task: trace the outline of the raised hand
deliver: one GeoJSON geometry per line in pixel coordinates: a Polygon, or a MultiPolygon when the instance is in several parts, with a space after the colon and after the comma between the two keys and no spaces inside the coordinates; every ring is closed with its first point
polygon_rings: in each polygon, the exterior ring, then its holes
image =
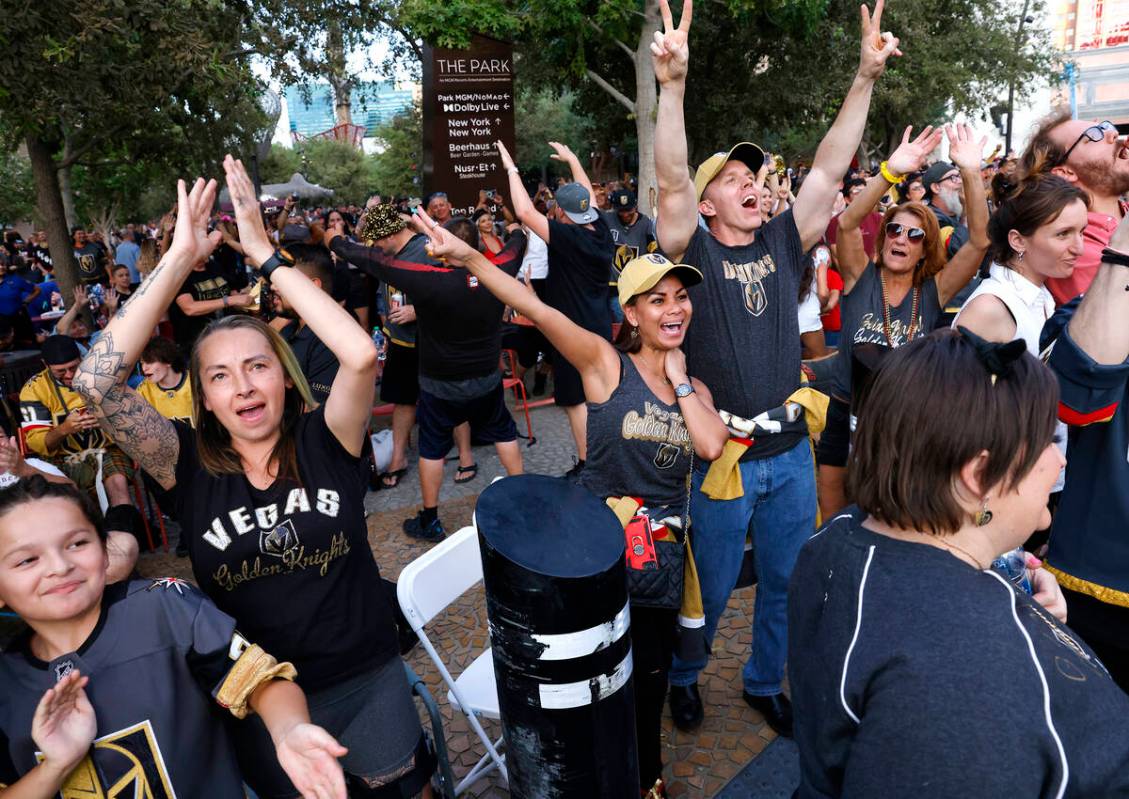
{"type": "Polygon", "coordinates": [[[346,754],[347,750],[322,728],[308,723],[299,723],[289,729],[275,747],[279,762],[295,787],[303,797],[312,797],[316,799],[346,799],[346,791],[343,771],[337,759],[346,754]]]}
{"type": "Polygon", "coordinates": [[[245,254],[250,260],[253,266],[259,266],[273,255],[274,248],[269,239],[263,224],[259,201],[255,193],[254,186],[242,163],[228,154],[223,161],[228,189],[235,211],[240,240],[245,254]]]}
{"type": "Polygon", "coordinates": [[[517,168],[510,154],[502,141],[498,140],[496,144],[503,167],[507,173],[512,169],[517,168]]]}
{"type": "Polygon", "coordinates": [[[85,305],[89,302],[88,290],[81,284],[74,287],[73,290],[74,303],[76,307],[81,307],[85,305]]]}
{"type": "Polygon", "coordinates": [[[549,141],[549,145],[555,151],[549,157],[553,160],[569,163],[578,160],[574,152],[565,144],[558,142],[549,141]]]}
{"type": "Polygon", "coordinates": [[[95,713],[84,691],[89,679],[76,670],[64,677],[45,693],[37,706],[32,722],[32,739],[43,754],[46,763],[59,769],[61,773],[68,773],[79,763],[89,750],[97,731],[97,722],[95,713]]]}
{"type": "Polygon", "coordinates": [[[902,52],[899,48],[899,39],[892,34],[881,30],[881,19],[885,4],[885,0],[877,0],[873,16],[865,4],[860,7],[861,23],[861,42],[860,63],[858,73],[862,77],[874,80],[881,76],[891,55],[901,56],[902,52]]]}
{"type": "Polygon", "coordinates": [[[935,150],[943,135],[943,129],[935,129],[931,126],[925,127],[916,137],[911,140],[912,126],[908,126],[903,133],[900,145],[889,155],[887,162],[889,170],[897,175],[905,175],[919,170],[924,166],[929,155],[935,150]]]}
{"type": "Polygon", "coordinates": [[[10,473],[8,474],[19,476],[23,460],[16,438],[12,437],[6,439],[0,435],[0,473],[10,473]]]}
{"type": "Polygon", "coordinates": [[[945,131],[950,146],[949,157],[953,164],[962,170],[979,171],[987,139],[986,135],[977,141],[973,130],[967,124],[947,125],[945,131]]]}
{"type": "Polygon", "coordinates": [[[204,262],[223,238],[219,231],[208,232],[207,226],[216,195],[217,187],[215,180],[209,180],[206,184],[202,178],[197,178],[189,192],[183,179],[178,181],[178,208],[173,240],[166,254],[182,258],[194,264],[204,262]]]}
{"type": "Polygon", "coordinates": [[[679,25],[675,28],[668,0],[660,0],[660,9],[663,20],[664,30],[655,32],[653,41],[650,46],[655,75],[661,86],[676,82],[684,82],[688,71],[689,50],[688,45],[688,37],[692,16],[693,0],[685,0],[679,25]]]}
{"type": "Polygon", "coordinates": [[[666,378],[671,384],[676,386],[683,383],[688,383],[689,379],[687,375],[686,357],[680,348],[674,348],[666,352],[664,360],[664,369],[666,378]]]}
{"type": "Polygon", "coordinates": [[[442,260],[449,261],[452,265],[461,266],[472,256],[479,252],[431,219],[422,208],[417,208],[411,222],[415,229],[429,238],[427,252],[429,256],[442,260]]]}

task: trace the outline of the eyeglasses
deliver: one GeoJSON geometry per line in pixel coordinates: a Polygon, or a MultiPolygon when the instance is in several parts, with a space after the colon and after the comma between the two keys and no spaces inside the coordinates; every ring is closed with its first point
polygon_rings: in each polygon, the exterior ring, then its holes
{"type": "Polygon", "coordinates": [[[1094,142],[1101,142],[1109,132],[1113,132],[1117,135],[1117,127],[1111,122],[1106,120],[1085,129],[1082,133],[1075,141],[1065,152],[1061,158],[1056,161],[1055,166],[1060,166],[1065,163],[1069,156],[1073,151],[1082,141],[1087,140],[1094,142]]]}
{"type": "Polygon", "coordinates": [[[925,236],[925,232],[923,228],[907,226],[899,223],[891,222],[886,224],[885,231],[887,237],[895,239],[902,235],[903,231],[909,240],[914,242],[923,240],[925,236]]]}
{"type": "Polygon", "coordinates": [[[953,173],[942,178],[940,182],[960,183],[962,179],[959,173],[953,173]]]}

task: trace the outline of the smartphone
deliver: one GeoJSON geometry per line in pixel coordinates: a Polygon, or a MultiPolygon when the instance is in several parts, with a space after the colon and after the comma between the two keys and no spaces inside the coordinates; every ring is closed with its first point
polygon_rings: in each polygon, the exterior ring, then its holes
{"type": "Polygon", "coordinates": [[[625,528],[626,558],[628,567],[637,570],[658,570],[657,557],[649,519],[644,516],[639,515],[632,518],[625,528]]]}
{"type": "Polygon", "coordinates": [[[492,200],[496,197],[496,189],[487,189],[485,193],[486,198],[492,200]]]}

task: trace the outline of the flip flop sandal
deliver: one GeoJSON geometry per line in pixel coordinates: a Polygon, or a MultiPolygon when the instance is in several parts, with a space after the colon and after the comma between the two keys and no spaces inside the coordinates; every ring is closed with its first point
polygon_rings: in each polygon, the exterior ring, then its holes
{"type": "Polygon", "coordinates": [[[382,474],[380,479],[381,487],[385,489],[389,489],[397,487],[407,471],[407,467],[382,474]],[[386,482],[389,478],[393,482],[386,482]]]}
{"type": "Polygon", "coordinates": [[[455,484],[462,484],[472,481],[477,476],[478,468],[477,463],[474,463],[467,467],[459,466],[454,479],[455,484]],[[469,473],[469,476],[461,477],[459,475],[465,473],[469,473]]]}

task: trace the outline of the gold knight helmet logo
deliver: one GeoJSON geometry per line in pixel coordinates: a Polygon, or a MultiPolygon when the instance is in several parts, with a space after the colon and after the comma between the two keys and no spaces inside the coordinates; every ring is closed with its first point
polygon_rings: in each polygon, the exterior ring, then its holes
{"type": "MultiPolygon", "coordinates": [[[[146,720],[123,730],[115,732],[96,740],[90,753],[68,777],[60,792],[61,799],[177,799],[150,723],[146,720]]],[[[44,758],[42,753],[37,753],[37,758],[41,763],[44,758]]]]}

